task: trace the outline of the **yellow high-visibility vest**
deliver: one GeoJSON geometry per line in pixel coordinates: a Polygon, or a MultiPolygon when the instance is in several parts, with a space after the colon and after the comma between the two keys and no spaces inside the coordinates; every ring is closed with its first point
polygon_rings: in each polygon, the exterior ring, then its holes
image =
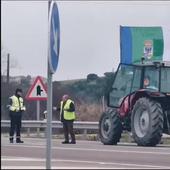
{"type": "Polygon", "coordinates": [[[17,111],[21,110],[25,111],[26,109],[23,103],[23,99],[24,98],[20,97],[19,98],[14,95],[10,97],[12,100],[12,105],[10,106],[10,110],[13,111],[17,111]]]}
{"type": "Polygon", "coordinates": [[[75,111],[71,112],[65,110],[70,109],[70,105],[72,101],[73,105],[74,103],[72,100],[68,99],[65,104],[64,107],[64,108],[63,107],[63,101],[61,101],[60,108],[61,108],[60,111],[60,117],[62,113],[62,108],[63,110],[64,109],[64,114],[63,116],[65,120],[75,120],[76,116],[75,117],[75,112],[73,112],[75,111]]]}

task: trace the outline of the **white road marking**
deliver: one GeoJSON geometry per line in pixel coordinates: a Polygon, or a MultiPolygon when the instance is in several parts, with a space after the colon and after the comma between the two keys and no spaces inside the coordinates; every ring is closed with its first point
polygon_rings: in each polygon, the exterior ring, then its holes
{"type": "MultiPolygon", "coordinates": [[[[118,168],[116,167],[112,168],[108,168],[94,167],[82,167],[84,166],[80,167],[72,167],[68,166],[70,167],[66,166],[61,166],[63,167],[59,166],[51,166],[52,169],[125,169],[123,168],[118,168]]],[[[44,166],[28,166],[30,167],[26,166],[2,166],[3,169],[11,169],[9,170],[14,169],[23,169],[21,170],[26,169],[35,169],[33,170],[38,169],[46,169],[46,167],[44,166]]],[[[132,169],[136,169],[134,168],[129,168],[132,169]]]]}
{"type": "Polygon", "coordinates": [[[116,152],[121,153],[119,152],[124,153],[133,153],[137,154],[135,153],[144,154],[149,154],[164,155],[170,155],[170,153],[160,152],[156,152],[142,151],[136,151],[122,150],[117,150],[109,149],[111,150],[100,149],[102,150],[98,149],[92,149],[84,148],[86,149],[80,148],[69,148],[57,147],[53,147],[54,149],[67,150],[72,150],[85,151],[89,151],[104,152],[116,152]]]}
{"type": "MultiPolygon", "coordinates": [[[[23,145],[21,146],[25,145],[26,147],[26,145],[41,146],[46,146],[46,137],[45,139],[31,138],[25,139],[28,141],[23,144],[19,144],[15,143],[11,144],[8,143],[8,139],[6,137],[5,142],[4,144],[2,138],[1,141],[1,147],[4,146],[11,145],[9,146],[14,145],[23,145]],[[37,142],[39,141],[38,145],[33,142],[32,141],[32,140],[37,142]]],[[[118,145],[117,146],[113,146],[113,147],[125,149],[126,148],[139,149],[141,150],[149,148],[149,150],[154,150],[155,152],[155,148],[157,150],[169,150],[170,152],[170,145],[164,145],[167,147],[144,147],[146,148],[135,145],[137,144],[129,143],[118,143],[118,145]]],[[[85,141],[81,140],[77,142],[77,145],[87,144],[91,143],[94,144],[96,146],[102,146],[101,142],[97,141],[85,141]],[[95,144],[100,144],[98,145],[95,144]]],[[[61,144],[57,142],[60,142],[60,139],[53,139],[52,142],[56,144],[60,144],[59,145],[61,144]]],[[[105,147],[111,147],[106,145],[105,145],[105,147]]],[[[161,146],[163,146],[162,144],[161,146]]]]}
{"type": "MultiPolygon", "coordinates": [[[[169,166],[165,166],[149,165],[133,164],[121,163],[111,162],[107,162],[91,161],[75,160],[71,160],[57,159],[53,159],[50,161],[55,162],[60,162],[77,163],[81,163],[92,164],[107,165],[111,165],[126,166],[124,167],[130,166],[134,167],[151,168],[156,168],[169,169],[169,166]]],[[[14,157],[15,158],[9,157],[9,158],[5,156],[2,156],[1,159],[1,164],[3,160],[4,161],[26,161],[31,162],[29,161],[40,162],[45,162],[46,160],[47,159],[41,158],[36,158],[16,157],[18,158],[14,157]]],[[[2,168],[9,167],[11,166],[2,166],[2,168]]],[[[20,168],[24,166],[16,166],[16,167],[20,168]]],[[[31,166],[28,166],[26,167],[30,169],[31,166]]],[[[37,168],[39,166],[33,166],[37,168]]]]}
{"type": "MultiPolygon", "coordinates": [[[[81,148],[77,148],[73,147],[74,148],[65,147],[67,148],[61,147],[56,147],[54,146],[51,148],[55,149],[64,150],[68,150],[83,151],[88,151],[103,152],[111,152],[126,153],[142,154],[146,154],[161,155],[170,155],[170,152],[160,152],[144,151],[138,151],[122,150],[115,150],[110,148],[110,150],[103,149],[97,148],[99,149],[85,148],[86,149],[81,148]]],[[[15,147],[22,147],[20,146],[27,148],[31,147],[32,148],[44,148],[47,146],[45,145],[40,145],[42,146],[37,145],[33,145],[29,146],[31,145],[20,144],[10,144],[5,146],[13,146],[15,145],[15,147]]],[[[167,151],[167,148],[166,149],[167,151]]]]}

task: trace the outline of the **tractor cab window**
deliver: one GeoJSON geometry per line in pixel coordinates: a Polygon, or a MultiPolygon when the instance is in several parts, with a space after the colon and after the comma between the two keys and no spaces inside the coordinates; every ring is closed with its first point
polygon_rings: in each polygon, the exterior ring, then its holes
{"type": "Polygon", "coordinates": [[[170,93],[170,67],[165,67],[167,68],[162,67],[164,68],[161,68],[161,89],[160,90],[161,92],[170,93]]]}
{"type": "Polygon", "coordinates": [[[115,107],[119,107],[123,98],[131,92],[131,89],[133,77],[133,70],[134,72],[133,66],[129,65],[119,65],[119,67],[114,81],[112,87],[112,89],[109,94],[109,106],[115,107]]]}
{"type": "Polygon", "coordinates": [[[142,68],[140,67],[136,67],[138,66],[134,67],[134,76],[132,86],[131,92],[133,92],[139,90],[141,87],[141,82],[142,68]]]}
{"type": "Polygon", "coordinates": [[[154,91],[159,91],[159,69],[154,67],[154,66],[152,67],[146,67],[144,72],[143,83],[143,88],[148,89],[154,91]]]}

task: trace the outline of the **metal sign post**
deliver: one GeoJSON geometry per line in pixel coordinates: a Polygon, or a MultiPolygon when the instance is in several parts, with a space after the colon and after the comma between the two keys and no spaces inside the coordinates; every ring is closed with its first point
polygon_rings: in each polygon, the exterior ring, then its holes
{"type": "MultiPolygon", "coordinates": [[[[40,120],[40,100],[37,100],[37,120],[40,120]]],[[[37,133],[39,137],[40,132],[40,128],[37,128],[37,133]]]]}
{"type": "MultiPolygon", "coordinates": [[[[47,96],[48,96],[47,101],[47,120],[46,137],[47,138],[46,145],[46,169],[51,169],[51,135],[52,137],[51,132],[51,119],[52,121],[51,116],[52,112],[51,108],[52,98],[52,74],[50,72],[49,67],[49,63],[47,60],[48,65],[47,72],[47,90],[48,88],[47,93],[48,93],[47,96]]],[[[49,0],[48,5],[48,17],[49,19],[49,15],[50,9],[51,1],[49,0]]],[[[47,57],[49,61],[49,42],[48,44],[48,57],[47,57]]],[[[48,30],[48,36],[50,31],[51,30],[48,30]]],[[[49,39],[50,39],[49,35],[48,38],[49,39]]]]}
{"type": "Polygon", "coordinates": [[[47,129],[46,133],[47,135],[46,134],[47,139],[46,154],[46,169],[51,169],[51,143],[52,131],[51,127],[52,117],[52,75],[49,70],[49,66],[48,68],[48,80],[47,84],[48,92],[47,107],[47,129]]]}
{"type": "Polygon", "coordinates": [[[37,120],[40,120],[40,102],[41,101],[37,100],[37,120]]]}
{"type": "Polygon", "coordinates": [[[60,32],[59,17],[57,4],[53,1],[49,0],[48,3],[49,19],[48,40],[49,40],[48,47],[48,68],[47,72],[48,76],[47,87],[48,96],[47,103],[47,127],[46,132],[47,136],[46,157],[46,169],[51,169],[51,162],[52,154],[51,149],[52,143],[51,145],[52,133],[52,129],[51,125],[52,121],[52,74],[54,74],[57,68],[58,64],[59,53],[60,41],[59,36],[60,38],[60,32]]]}

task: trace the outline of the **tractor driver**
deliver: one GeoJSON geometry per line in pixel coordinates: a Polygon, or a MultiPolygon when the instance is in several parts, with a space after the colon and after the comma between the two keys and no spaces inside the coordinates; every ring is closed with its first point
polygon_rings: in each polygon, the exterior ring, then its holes
{"type": "Polygon", "coordinates": [[[147,88],[150,84],[150,77],[148,76],[147,75],[144,79],[144,88],[147,88]]]}
{"type": "Polygon", "coordinates": [[[155,86],[151,84],[150,77],[148,76],[147,75],[144,79],[144,88],[150,89],[158,91],[158,87],[155,86]]]}

